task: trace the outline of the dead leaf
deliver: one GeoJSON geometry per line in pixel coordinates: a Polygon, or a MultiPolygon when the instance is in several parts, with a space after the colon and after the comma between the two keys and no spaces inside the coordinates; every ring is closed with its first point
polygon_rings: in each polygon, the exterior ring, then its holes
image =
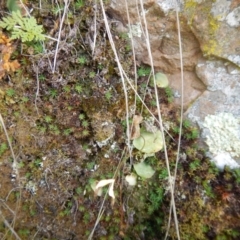
{"type": "Polygon", "coordinates": [[[132,140],[138,138],[140,135],[140,123],[142,122],[143,118],[142,116],[138,115],[134,115],[131,129],[131,134],[130,139],[132,140]]]}

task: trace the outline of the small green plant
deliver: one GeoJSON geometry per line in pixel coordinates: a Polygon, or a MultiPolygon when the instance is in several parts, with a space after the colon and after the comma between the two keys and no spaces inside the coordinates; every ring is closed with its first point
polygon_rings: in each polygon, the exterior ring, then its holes
{"type": "Polygon", "coordinates": [[[56,97],[58,93],[56,89],[50,89],[49,93],[52,98],[55,98],[56,97]]]}
{"type": "Polygon", "coordinates": [[[47,129],[45,126],[41,126],[38,128],[41,133],[46,133],[47,129]]]}
{"type": "Polygon", "coordinates": [[[30,231],[27,229],[20,229],[18,232],[19,235],[23,237],[26,237],[30,235],[30,231]]]}
{"type": "Polygon", "coordinates": [[[44,50],[43,46],[39,41],[38,43],[34,43],[33,47],[34,51],[35,54],[39,54],[44,52],[44,50]]]}
{"type": "Polygon", "coordinates": [[[168,173],[167,168],[163,168],[165,169],[162,169],[159,175],[159,179],[164,180],[168,177],[168,173]]]}
{"type": "Polygon", "coordinates": [[[215,196],[213,192],[212,188],[210,184],[207,180],[204,180],[202,184],[204,188],[205,192],[208,197],[214,198],[215,196]]]}
{"type": "MultiPolygon", "coordinates": [[[[77,187],[75,191],[77,192],[75,193],[79,195],[83,193],[83,189],[81,187],[78,187],[78,189],[77,187]]],[[[79,208],[79,210],[80,210],[80,209],[79,208]]]]}
{"type": "Polygon", "coordinates": [[[82,113],[78,115],[80,116],[78,117],[80,120],[84,120],[86,116],[84,116],[86,115],[82,113]]]}
{"type": "Polygon", "coordinates": [[[76,90],[78,94],[82,93],[83,90],[81,85],[76,85],[75,87],[75,91],[76,90]]]}
{"type": "Polygon", "coordinates": [[[15,94],[15,90],[11,88],[7,90],[6,93],[8,97],[13,97],[15,94]]]}
{"type": "Polygon", "coordinates": [[[172,89],[168,86],[165,88],[165,93],[167,97],[167,99],[169,103],[173,102],[174,96],[172,89]]]}
{"type": "Polygon", "coordinates": [[[46,77],[42,74],[40,74],[38,78],[39,78],[40,81],[45,81],[46,79],[46,77]]]}
{"type": "Polygon", "coordinates": [[[55,16],[59,14],[64,8],[62,5],[59,5],[55,7],[52,9],[52,11],[55,16]]]}
{"type": "Polygon", "coordinates": [[[49,128],[52,133],[56,135],[59,135],[60,133],[60,132],[59,128],[55,125],[51,125],[53,124],[49,125],[49,128]]]}
{"type": "Polygon", "coordinates": [[[67,85],[66,84],[63,88],[64,92],[69,93],[70,93],[71,89],[71,87],[67,85]]]}
{"type": "Polygon", "coordinates": [[[143,77],[148,76],[151,72],[151,68],[149,67],[140,67],[137,71],[138,77],[143,77]]]}
{"type": "Polygon", "coordinates": [[[73,129],[71,128],[67,128],[69,129],[65,129],[63,132],[64,135],[66,136],[70,135],[73,131],[73,129]]]}
{"type": "Polygon", "coordinates": [[[105,98],[109,101],[112,97],[112,93],[111,89],[109,90],[105,93],[105,98]]]}
{"type": "Polygon", "coordinates": [[[30,98],[23,96],[21,99],[23,103],[26,103],[30,100],[28,99],[30,98]]]}
{"type": "Polygon", "coordinates": [[[96,75],[96,73],[92,71],[90,72],[89,73],[89,78],[94,78],[96,75]]]}
{"type": "Polygon", "coordinates": [[[235,177],[237,185],[238,184],[240,184],[240,168],[237,168],[233,170],[233,176],[235,177]]]}
{"type": "Polygon", "coordinates": [[[82,137],[88,137],[90,133],[88,129],[84,129],[82,132],[82,137]]]}
{"type": "Polygon", "coordinates": [[[189,128],[191,126],[191,122],[187,119],[183,120],[183,127],[185,128],[189,128]]]}
{"type": "Polygon", "coordinates": [[[85,56],[81,56],[77,59],[77,63],[82,64],[80,65],[84,65],[86,62],[86,57],[85,56]]]}
{"type": "Polygon", "coordinates": [[[186,139],[190,140],[194,140],[194,139],[198,138],[199,134],[199,133],[198,129],[194,128],[193,128],[189,131],[191,132],[186,134],[186,139]]]}
{"type": "Polygon", "coordinates": [[[6,143],[2,143],[0,146],[0,156],[8,149],[8,145],[6,143]]]}
{"type": "Polygon", "coordinates": [[[88,120],[83,120],[81,124],[84,128],[88,128],[89,127],[89,123],[88,120]]]}
{"type": "Polygon", "coordinates": [[[45,122],[49,123],[52,122],[53,118],[52,120],[52,117],[47,115],[47,116],[44,117],[45,122]]]}
{"type": "Polygon", "coordinates": [[[75,7],[78,8],[80,8],[84,6],[84,0],[77,0],[75,3],[75,7]]]}
{"type": "Polygon", "coordinates": [[[192,171],[193,171],[197,170],[200,166],[200,161],[201,160],[197,159],[195,160],[192,162],[191,162],[189,166],[192,171]]]}
{"type": "Polygon", "coordinates": [[[35,41],[44,41],[46,37],[43,34],[43,27],[40,25],[38,25],[35,18],[31,16],[32,17],[23,17],[20,12],[21,11],[13,11],[11,16],[5,17],[0,22],[0,27],[5,28],[9,31],[11,31],[11,39],[21,39],[23,43],[24,42],[35,41]]]}

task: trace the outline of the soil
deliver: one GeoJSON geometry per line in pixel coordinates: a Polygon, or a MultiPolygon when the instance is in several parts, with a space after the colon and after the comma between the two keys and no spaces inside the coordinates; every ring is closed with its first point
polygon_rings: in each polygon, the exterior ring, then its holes
{"type": "MultiPolygon", "coordinates": [[[[10,62],[17,61],[20,66],[14,65],[16,71],[1,70],[0,93],[0,110],[16,159],[14,160],[3,126],[0,135],[0,239],[56,239],[60,240],[109,239],[163,239],[167,230],[168,219],[171,203],[169,184],[164,151],[159,152],[145,160],[155,171],[154,177],[147,179],[138,176],[132,164],[139,162],[143,157],[140,151],[133,149],[130,156],[127,146],[126,104],[123,84],[106,31],[100,6],[93,2],[78,1],[70,4],[61,29],[61,40],[56,51],[57,42],[53,40],[24,42],[17,40],[9,41],[8,47],[12,47],[10,62]],[[103,193],[100,197],[93,189],[94,183],[107,179],[115,179],[114,187],[115,199],[107,194],[107,187],[103,187],[103,193]],[[133,187],[126,182],[125,177],[132,174],[137,177],[137,185],[133,187]],[[96,46],[92,46],[96,36],[96,46]],[[16,160],[17,170],[13,167],[16,160]],[[57,51],[55,69],[54,60],[57,51]],[[96,221],[100,214],[102,219],[96,221]]],[[[186,120],[183,125],[182,142],[178,167],[178,173],[175,183],[175,199],[180,232],[182,239],[238,239],[240,232],[239,214],[240,172],[236,170],[225,169],[221,173],[216,169],[205,155],[205,151],[197,147],[198,131],[186,120]]],[[[166,140],[171,171],[175,172],[175,166],[179,129],[180,109],[172,103],[171,89],[158,89],[158,96],[161,106],[164,126],[167,131],[166,140]]],[[[137,66],[138,71],[136,89],[150,110],[151,114],[136,97],[129,84],[126,84],[130,124],[134,115],[142,115],[145,120],[152,115],[157,117],[156,101],[154,97],[154,88],[147,85],[149,74],[145,74],[150,66],[137,66]]],[[[32,1],[26,5],[33,9],[32,14],[44,29],[46,35],[57,40],[65,3],[60,1],[59,9],[50,1],[43,1],[40,9],[38,2],[32,1]]],[[[114,19],[109,19],[116,49],[123,68],[134,86],[135,74],[133,56],[128,35],[116,32],[114,19]]],[[[170,225],[169,235],[171,239],[177,239],[173,219],[170,225]]],[[[10,33],[5,30],[2,34],[9,40],[10,33]]],[[[1,49],[6,48],[7,44],[2,42],[1,49]]],[[[154,125],[159,126],[155,120],[154,125]]],[[[2,12],[1,17],[6,15],[2,12]]]]}

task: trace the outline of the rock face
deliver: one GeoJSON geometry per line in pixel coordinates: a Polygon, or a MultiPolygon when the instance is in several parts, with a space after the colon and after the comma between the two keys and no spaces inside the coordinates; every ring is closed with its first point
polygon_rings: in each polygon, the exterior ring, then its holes
{"type": "Polygon", "coordinates": [[[126,0],[112,0],[107,11],[110,17],[114,18],[120,22],[121,30],[127,32],[132,39],[135,50],[138,63],[150,64],[151,62],[146,44],[146,39],[150,39],[149,40],[154,66],[157,71],[161,71],[167,75],[170,81],[170,85],[175,92],[175,96],[181,96],[180,77],[180,60],[177,25],[176,18],[176,9],[178,9],[181,28],[182,54],[184,71],[184,105],[186,110],[185,114],[202,129],[204,130],[204,120],[208,115],[212,115],[224,112],[231,114],[236,118],[240,117],[240,35],[240,0],[218,0],[214,1],[192,0],[179,1],[159,0],[143,0],[143,6],[140,5],[138,1],[126,0]],[[129,22],[128,20],[126,8],[126,1],[129,14],[129,22]],[[145,14],[147,26],[145,25],[144,16],[145,14]]]}

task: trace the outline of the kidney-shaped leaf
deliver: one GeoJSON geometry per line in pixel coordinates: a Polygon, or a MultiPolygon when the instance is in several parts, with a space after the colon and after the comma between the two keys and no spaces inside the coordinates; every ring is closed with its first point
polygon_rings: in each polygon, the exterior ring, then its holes
{"type": "Polygon", "coordinates": [[[139,162],[141,163],[134,164],[134,168],[137,174],[142,177],[145,178],[151,178],[155,172],[152,167],[143,162],[139,162]]]}
{"type": "Polygon", "coordinates": [[[159,130],[154,133],[148,132],[144,130],[145,131],[141,131],[141,136],[133,140],[133,144],[135,148],[136,148],[142,152],[147,153],[155,153],[161,150],[163,147],[162,133],[159,130]]]}
{"type": "MultiPolygon", "coordinates": [[[[164,88],[168,86],[169,85],[169,81],[166,75],[160,72],[159,72],[155,74],[155,79],[157,87],[162,88],[164,88]]],[[[151,80],[152,81],[151,85],[153,85],[153,76],[151,80]]]]}

